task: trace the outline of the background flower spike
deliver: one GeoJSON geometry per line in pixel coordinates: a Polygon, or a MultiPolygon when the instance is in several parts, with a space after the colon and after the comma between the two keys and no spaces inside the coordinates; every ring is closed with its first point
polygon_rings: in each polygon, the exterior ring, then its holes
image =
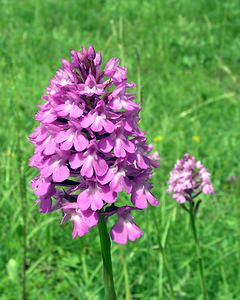
{"type": "Polygon", "coordinates": [[[201,201],[201,199],[195,200],[202,194],[214,194],[214,189],[211,182],[210,178],[210,174],[200,161],[196,161],[196,157],[190,156],[187,152],[182,159],[178,160],[174,167],[173,171],[170,174],[170,178],[168,184],[168,189],[167,191],[173,195],[173,199],[180,203],[180,206],[189,214],[190,218],[190,223],[193,234],[196,252],[196,257],[199,267],[199,275],[202,292],[203,299],[206,300],[208,299],[207,289],[206,287],[205,276],[203,260],[200,246],[200,242],[198,236],[196,224],[195,220],[198,212],[201,201]]]}

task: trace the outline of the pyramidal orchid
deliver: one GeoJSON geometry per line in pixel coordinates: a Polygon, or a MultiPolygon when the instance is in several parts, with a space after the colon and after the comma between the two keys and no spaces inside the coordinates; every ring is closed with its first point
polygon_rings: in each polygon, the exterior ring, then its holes
{"type": "Polygon", "coordinates": [[[185,154],[183,159],[178,160],[174,167],[174,170],[170,174],[170,178],[168,184],[168,192],[173,194],[173,198],[178,202],[182,204],[188,201],[192,201],[198,196],[202,193],[207,195],[208,194],[213,194],[214,190],[210,180],[210,174],[200,161],[197,161],[195,157],[188,155],[190,154],[185,154]]]}
{"type": "Polygon", "coordinates": [[[43,99],[45,103],[40,105],[35,118],[40,124],[30,136],[30,141],[35,147],[35,151],[30,160],[30,166],[39,169],[39,175],[32,180],[32,186],[37,196],[41,213],[49,213],[58,209],[62,212],[62,224],[69,220],[73,223],[72,237],[81,236],[89,232],[90,227],[99,225],[99,232],[106,244],[106,220],[113,215],[117,215],[117,223],[111,228],[111,239],[117,243],[124,244],[129,240],[133,241],[143,235],[131,216],[131,211],[144,209],[150,204],[154,206],[159,203],[151,192],[152,185],[149,181],[152,176],[152,168],[159,167],[155,154],[151,154],[152,146],[147,144],[145,135],[138,126],[140,108],[138,103],[134,102],[135,95],[129,91],[137,85],[127,82],[126,69],[119,66],[118,58],[111,58],[103,68],[100,51],[96,53],[92,45],[88,49],[83,48],[81,52],[71,51],[71,61],[62,60],[62,66],[50,81],[43,99]],[[124,190],[128,195],[132,205],[126,202],[123,206],[119,205],[118,194],[124,190]]]}
{"type": "Polygon", "coordinates": [[[210,174],[200,161],[197,161],[195,157],[188,154],[185,154],[183,158],[177,161],[172,172],[170,174],[170,178],[168,184],[168,189],[167,191],[173,195],[173,199],[177,201],[181,206],[190,216],[190,222],[195,244],[196,252],[196,257],[199,265],[199,269],[200,281],[202,291],[203,299],[206,300],[208,299],[207,291],[205,281],[203,260],[201,252],[200,243],[198,236],[196,224],[196,218],[199,207],[201,200],[197,200],[202,193],[206,195],[210,194],[214,195],[214,189],[210,179],[210,174]]]}

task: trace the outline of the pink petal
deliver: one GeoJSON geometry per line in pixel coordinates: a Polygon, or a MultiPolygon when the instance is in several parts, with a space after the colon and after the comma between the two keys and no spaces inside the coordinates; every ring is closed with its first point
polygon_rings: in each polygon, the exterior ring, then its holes
{"type": "Polygon", "coordinates": [[[145,158],[145,157],[138,153],[137,156],[137,163],[139,167],[143,169],[147,169],[149,168],[149,164],[146,163],[145,158]]]}
{"type": "Polygon", "coordinates": [[[104,70],[104,74],[109,77],[112,77],[114,75],[116,68],[117,67],[119,63],[119,59],[115,58],[111,58],[107,63],[104,70]]]}
{"type": "Polygon", "coordinates": [[[52,138],[47,144],[47,145],[43,153],[46,155],[51,155],[55,153],[56,149],[56,144],[52,138]]]}
{"type": "Polygon", "coordinates": [[[90,114],[90,113],[86,116],[84,116],[82,122],[81,120],[81,125],[83,128],[87,128],[94,122],[95,116],[97,114],[93,113],[95,114],[90,114]]]}
{"type": "Polygon", "coordinates": [[[55,139],[56,143],[61,143],[66,140],[67,140],[69,136],[69,132],[67,131],[61,131],[56,135],[55,139]]]}
{"type": "Polygon", "coordinates": [[[52,175],[52,167],[51,169],[52,162],[50,158],[46,160],[44,164],[44,167],[41,169],[40,174],[44,177],[48,177],[52,175]]]}
{"type": "Polygon", "coordinates": [[[115,110],[120,110],[122,109],[122,105],[121,100],[118,96],[117,98],[113,99],[111,103],[110,102],[110,107],[115,110]]]}
{"type": "Polygon", "coordinates": [[[60,149],[61,147],[61,150],[67,151],[71,149],[73,145],[73,138],[71,137],[69,137],[65,142],[61,144],[60,149]]]}
{"type": "Polygon", "coordinates": [[[86,149],[89,143],[88,139],[83,135],[79,132],[77,132],[75,136],[74,145],[75,149],[77,150],[75,151],[82,151],[86,149]]]}
{"type": "Polygon", "coordinates": [[[124,222],[118,221],[112,228],[110,232],[111,237],[113,241],[118,243],[121,244],[126,244],[127,242],[128,234],[126,229],[123,223],[124,222]]]}
{"type": "Polygon", "coordinates": [[[105,160],[101,158],[96,159],[93,163],[93,166],[97,176],[101,176],[105,175],[108,169],[108,166],[105,160]]]}
{"type": "Polygon", "coordinates": [[[132,188],[132,184],[130,180],[126,177],[125,177],[123,181],[123,186],[125,191],[129,194],[131,193],[132,188]]]}
{"type": "Polygon", "coordinates": [[[101,209],[103,206],[103,202],[99,196],[98,194],[100,193],[95,193],[94,199],[93,200],[91,204],[91,209],[94,211],[101,209]]]}
{"type": "Polygon", "coordinates": [[[70,112],[70,117],[75,118],[80,118],[78,117],[82,116],[83,112],[83,110],[79,107],[76,105],[75,104],[73,108],[70,112]]]}
{"type": "Polygon", "coordinates": [[[57,182],[61,182],[65,180],[70,176],[70,172],[68,168],[65,166],[63,165],[58,168],[56,168],[53,172],[53,181],[57,182]]]}
{"type": "Polygon", "coordinates": [[[56,112],[57,112],[59,116],[64,117],[68,115],[68,111],[65,104],[61,104],[59,105],[54,108],[56,112]]]}
{"type": "Polygon", "coordinates": [[[41,198],[37,200],[40,200],[40,206],[39,208],[41,213],[46,213],[51,211],[52,209],[52,198],[50,197],[43,197],[45,198],[39,197],[41,198]]]}
{"type": "Polygon", "coordinates": [[[91,83],[94,87],[96,85],[96,81],[94,76],[91,74],[89,74],[86,80],[85,85],[89,86],[91,83]]]}
{"type": "Polygon", "coordinates": [[[40,178],[39,183],[37,189],[35,193],[36,195],[41,196],[42,196],[48,193],[49,189],[51,185],[51,183],[46,181],[47,180],[41,179],[40,178]]]}
{"type": "Polygon", "coordinates": [[[103,120],[101,116],[97,116],[94,121],[91,127],[92,130],[96,132],[98,132],[102,131],[103,127],[103,120]]]}
{"type": "Polygon", "coordinates": [[[88,177],[89,178],[93,176],[93,162],[94,158],[90,155],[88,155],[83,164],[81,171],[81,175],[84,176],[88,177]]]}
{"type": "Polygon", "coordinates": [[[82,236],[87,233],[88,233],[88,228],[86,224],[81,220],[80,216],[74,216],[74,221],[73,219],[74,225],[74,226],[72,234],[72,238],[75,239],[77,235],[81,237],[82,236]],[[76,218],[78,217],[79,219],[76,218]]]}
{"type": "Polygon", "coordinates": [[[117,192],[121,192],[123,187],[122,185],[123,177],[122,179],[122,174],[120,173],[116,173],[111,182],[110,185],[111,190],[117,192]]]}
{"type": "Polygon", "coordinates": [[[90,206],[93,199],[92,198],[90,194],[89,195],[89,190],[87,189],[80,193],[77,199],[77,202],[81,211],[82,209],[83,211],[87,210],[90,206]]]}
{"type": "Polygon", "coordinates": [[[69,163],[72,169],[76,169],[83,165],[85,159],[83,153],[76,153],[72,155],[71,156],[69,159],[69,163]]]}
{"type": "Polygon", "coordinates": [[[109,189],[111,188],[110,187],[106,185],[101,187],[102,191],[102,193],[101,197],[105,202],[109,203],[113,203],[115,202],[117,197],[117,193],[116,193],[109,189]]]}
{"type": "Polygon", "coordinates": [[[104,176],[98,176],[98,182],[103,185],[104,185],[110,182],[112,179],[114,175],[113,169],[111,168],[109,168],[107,172],[104,176]]]}
{"type": "Polygon", "coordinates": [[[158,200],[148,191],[145,191],[147,199],[152,206],[155,206],[159,204],[158,200]]]}
{"type": "Polygon", "coordinates": [[[87,225],[89,228],[95,226],[98,222],[98,214],[90,209],[83,211],[82,212],[82,216],[84,221],[87,225]]]}
{"type": "Polygon", "coordinates": [[[139,238],[144,235],[143,234],[143,233],[137,225],[133,222],[129,222],[127,227],[128,235],[129,240],[134,241],[138,238],[139,238]]]}
{"type": "Polygon", "coordinates": [[[122,158],[126,157],[126,152],[122,146],[122,144],[120,143],[116,143],[116,144],[114,148],[114,153],[117,157],[122,158]]]}
{"type": "Polygon", "coordinates": [[[110,152],[113,148],[114,143],[112,139],[109,137],[102,139],[98,144],[100,150],[104,152],[105,153],[106,153],[110,152]]]}
{"type": "Polygon", "coordinates": [[[51,123],[57,119],[57,116],[54,114],[45,114],[43,120],[41,120],[45,123],[51,123]]]}
{"type": "Polygon", "coordinates": [[[127,140],[123,140],[122,143],[123,148],[129,153],[134,153],[135,151],[135,146],[131,141],[126,139],[127,140]]]}
{"type": "Polygon", "coordinates": [[[139,189],[135,189],[133,193],[132,192],[131,200],[134,205],[138,208],[143,209],[147,207],[147,203],[146,194],[145,196],[143,188],[137,188],[139,189]]]}
{"type": "Polygon", "coordinates": [[[106,131],[106,132],[111,133],[113,132],[115,127],[113,123],[112,122],[108,120],[104,120],[103,125],[103,126],[106,131]]]}

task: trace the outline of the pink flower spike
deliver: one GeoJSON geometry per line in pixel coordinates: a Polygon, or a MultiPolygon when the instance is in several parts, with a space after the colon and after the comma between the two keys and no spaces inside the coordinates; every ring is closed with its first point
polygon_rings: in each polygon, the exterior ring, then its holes
{"type": "Polygon", "coordinates": [[[192,156],[192,158],[189,154],[185,154],[183,159],[177,161],[174,167],[174,169],[170,174],[170,178],[168,184],[168,192],[173,194],[173,199],[182,204],[187,201],[193,201],[195,197],[201,193],[208,194],[214,194],[214,190],[212,184],[210,180],[210,174],[204,167],[200,161],[196,162],[196,158],[192,156]]]}
{"type": "MultiPolygon", "coordinates": [[[[58,209],[63,213],[62,223],[68,220],[73,221],[73,228],[72,237],[82,236],[88,232],[89,228],[97,224],[99,215],[111,216],[118,212],[118,223],[111,229],[114,240],[124,243],[130,240],[134,240],[143,234],[134,222],[130,214],[132,209],[146,208],[149,202],[154,207],[158,202],[151,192],[152,185],[150,181],[153,174],[152,169],[158,167],[157,157],[151,153],[152,147],[148,145],[144,132],[140,130],[138,123],[139,119],[140,106],[135,101],[135,94],[130,91],[137,85],[127,81],[127,69],[119,65],[119,58],[112,58],[103,66],[101,53],[96,51],[92,45],[78,52],[71,50],[71,61],[63,59],[61,68],[57,71],[50,81],[42,98],[45,102],[39,106],[35,118],[40,124],[29,137],[30,141],[34,147],[34,153],[28,164],[39,171],[39,176],[33,179],[31,186],[38,200],[40,212],[49,213],[58,209]],[[118,206],[117,196],[123,191],[128,194],[134,206],[130,208],[118,206]]],[[[211,186],[207,184],[209,174],[203,169],[200,175],[205,184],[202,188],[204,193],[211,193],[211,186]]],[[[188,187],[192,183],[188,182],[188,187]]]]}

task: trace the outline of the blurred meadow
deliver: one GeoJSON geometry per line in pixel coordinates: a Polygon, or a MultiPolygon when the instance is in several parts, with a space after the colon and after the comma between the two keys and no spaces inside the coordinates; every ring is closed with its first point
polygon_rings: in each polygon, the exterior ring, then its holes
{"type": "Polygon", "coordinates": [[[154,300],[169,299],[169,287],[159,248],[159,240],[164,245],[174,283],[176,299],[201,299],[198,270],[188,215],[166,194],[167,180],[176,160],[186,152],[197,156],[211,172],[216,193],[215,197],[203,197],[197,222],[205,266],[207,288],[210,300],[215,299],[223,300],[240,299],[240,166],[240,99],[240,4],[238,0],[222,1],[218,0],[142,1],[95,1],[91,0],[81,1],[0,0],[0,87],[1,91],[0,164],[0,300],[23,299],[23,291],[29,299],[60,299],[103,300],[103,292],[100,245],[97,228],[93,228],[87,236],[71,241],[72,224],[60,225],[61,216],[59,211],[46,215],[39,213],[35,202],[36,198],[30,189],[30,179],[38,173],[28,167],[28,160],[34,150],[27,137],[37,124],[33,118],[48,81],[59,67],[62,58],[69,58],[71,49],[77,50],[92,43],[97,51],[101,51],[105,62],[111,57],[121,57],[121,64],[128,68],[128,78],[138,84],[136,91],[138,101],[142,102],[140,127],[147,132],[148,139],[159,153],[162,165],[155,173],[153,181],[155,194],[161,203],[157,208],[150,207],[144,212],[135,212],[135,220],[145,233],[143,238],[123,246],[112,244],[113,269],[118,299],[135,299],[154,300]]]}

